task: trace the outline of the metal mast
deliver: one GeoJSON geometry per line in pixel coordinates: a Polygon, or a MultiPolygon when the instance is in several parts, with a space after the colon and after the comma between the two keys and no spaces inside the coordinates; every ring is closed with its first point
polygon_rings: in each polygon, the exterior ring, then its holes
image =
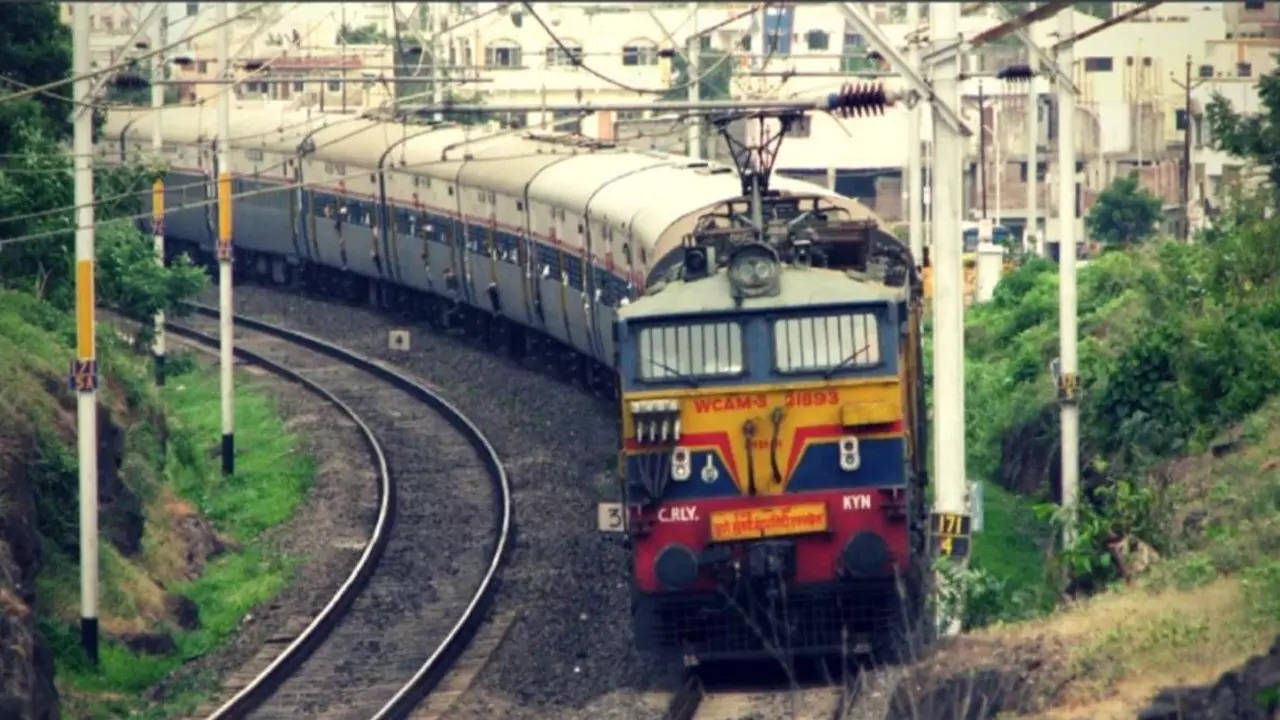
{"type": "MultiPolygon", "coordinates": [[[[1071,78],[1073,52],[1070,44],[1059,48],[1058,61],[1060,72],[1057,84],[1058,110],[1058,148],[1059,182],[1058,211],[1060,226],[1059,257],[1059,317],[1060,351],[1059,396],[1061,414],[1061,478],[1062,508],[1068,521],[1064,529],[1064,544],[1071,544],[1075,535],[1075,518],[1079,489],[1079,421],[1077,401],[1077,307],[1075,217],[1076,212],[1076,169],[1074,124],[1075,97],[1071,87],[1061,77],[1071,78]]],[[[1071,38],[1074,10],[1067,8],[1058,14],[1059,37],[1071,38]]]]}
{"type": "MultiPolygon", "coordinates": [[[[222,449],[222,473],[230,476],[234,471],[234,393],[233,378],[232,241],[230,123],[230,107],[235,89],[230,88],[219,94],[217,154],[218,175],[218,234],[217,253],[219,264],[220,348],[222,449]]],[[[233,79],[229,64],[230,24],[225,24],[219,31],[217,45],[219,69],[226,81],[233,79]]],[[[227,4],[218,3],[216,21],[225,22],[227,15],[227,4]]]]}
{"type": "MultiPolygon", "coordinates": [[[[698,2],[688,2],[693,24],[687,45],[686,81],[688,85],[688,101],[694,104],[700,100],[700,38],[697,33],[697,18],[698,2]]],[[[701,124],[699,116],[695,115],[691,118],[687,131],[687,151],[689,156],[693,158],[701,158],[701,124]]]]}
{"type": "MultiPolygon", "coordinates": [[[[98,597],[99,583],[97,430],[96,391],[98,380],[95,341],[95,301],[94,274],[95,252],[92,159],[92,112],[77,112],[73,110],[74,196],[76,207],[75,249],[76,267],[76,315],[77,341],[76,358],[72,367],[72,382],[77,392],[77,433],[79,481],[79,518],[82,643],[91,662],[98,664],[98,597]]],[[[86,3],[73,4],[73,52],[72,73],[78,78],[74,83],[74,95],[78,103],[91,103],[92,80],[86,76],[90,69],[88,38],[91,7],[86,3]]]]}
{"type": "MultiPolygon", "coordinates": [[[[923,237],[922,224],[923,220],[921,155],[922,155],[921,121],[924,108],[918,103],[908,103],[908,161],[905,197],[908,204],[907,210],[909,237],[909,244],[914,264],[919,268],[923,263],[923,237]]],[[[912,39],[908,47],[908,61],[916,71],[920,72],[920,39],[917,37],[912,39]]],[[[912,6],[918,10],[918,18],[922,21],[927,19],[927,6],[923,4],[912,6]]]]}
{"type": "MultiPolygon", "coordinates": [[[[163,79],[164,69],[164,53],[158,53],[152,57],[151,75],[152,79],[151,95],[152,119],[152,151],[157,165],[155,178],[153,182],[153,240],[157,264],[164,267],[164,168],[158,166],[162,149],[161,122],[162,116],[160,109],[163,104],[165,86],[157,82],[163,79]]],[[[155,380],[158,386],[164,384],[165,345],[164,324],[164,314],[162,310],[156,313],[154,320],[154,338],[153,351],[155,380]]],[[[167,4],[162,1],[154,4],[159,15],[151,29],[152,47],[159,48],[164,46],[163,28],[167,4]]]]}
{"type": "MultiPolygon", "coordinates": [[[[958,535],[967,536],[968,503],[966,498],[964,388],[963,294],[960,233],[963,146],[961,136],[955,127],[935,115],[932,171],[934,296],[933,300],[934,326],[933,360],[935,517],[945,525],[953,517],[958,535]]],[[[933,67],[933,90],[941,104],[959,107],[960,52],[952,52],[933,67]]],[[[960,4],[956,3],[932,3],[930,7],[930,35],[936,52],[955,41],[958,33],[960,4]]],[[[967,548],[945,547],[944,533],[936,533],[944,544],[943,553],[957,557],[963,562],[967,548]]],[[[943,635],[959,632],[959,620],[956,616],[938,629],[943,635]]]]}

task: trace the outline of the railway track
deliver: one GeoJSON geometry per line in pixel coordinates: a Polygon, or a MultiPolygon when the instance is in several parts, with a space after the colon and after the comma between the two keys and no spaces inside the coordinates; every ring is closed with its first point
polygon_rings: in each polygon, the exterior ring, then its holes
{"type": "MultiPolygon", "coordinates": [[[[378,520],[366,548],[346,581],[314,620],[263,670],[211,714],[209,718],[343,717],[404,718],[447,673],[480,625],[497,586],[497,574],[512,542],[511,493],[504,468],[488,440],[470,420],[429,388],[395,370],[320,339],[246,317],[236,317],[236,345],[240,357],[303,383],[343,409],[361,429],[382,472],[378,520]]],[[[216,346],[216,309],[196,305],[189,325],[169,324],[172,331],[193,341],[216,346]]]]}

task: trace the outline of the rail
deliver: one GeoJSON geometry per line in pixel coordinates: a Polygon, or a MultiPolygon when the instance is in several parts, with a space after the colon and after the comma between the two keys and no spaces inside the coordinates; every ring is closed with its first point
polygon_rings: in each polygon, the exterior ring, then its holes
{"type": "MultiPolygon", "coordinates": [[[[379,720],[404,717],[434,688],[473,637],[498,588],[498,576],[514,538],[510,487],[506,472],[492,444],[478,427],[452,404],[416,380],[377,361],[305,333],[284,328],[253,318],[236,314],[235,323],[327,355],[372,374],[430,406],[466,438],[482,458],[495,488],[495,513],[501,517],[487,570],[466,608],[439,645],[406,683],[373,716],[379,720]]],[[[394,505],[394,489],[380,447],[376,452],[382,473],[381,502],[373,536],[353,571],[326,606],[284,651],[264,670],[210,716],[210,720],[242,717],[271,695],[322,642],[343,615],[371,575],[389,533],[388,519],[394,505]]],[[[355,412],[322,387],[286,367],[237,346],[236,354],[299,382],[326,398],[352,417],[373,447],[377,447],[376,438],[355,412]]],[[[215,344],[216,338],[173,323],[167,323],[175,333],[215,344]]],[[[186,304],[197,313],[216,317],[218,309],[195,303],[186,304]]]]}

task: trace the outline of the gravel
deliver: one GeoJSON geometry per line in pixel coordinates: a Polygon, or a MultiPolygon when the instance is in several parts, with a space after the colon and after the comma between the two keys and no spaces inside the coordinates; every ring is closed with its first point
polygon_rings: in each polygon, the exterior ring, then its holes
{"type": "Polygon", "coordinates": [[[629,555],[616,537],[595,531],[595,503],[610,496],[617,453],[616,406],[456,337],[432,333],[423,322],[407,323],[370,309],[306,297],[268,287],[237,286],[236,311],[310,333],[405,369],[436,388],[486,432],[506,464],[514,494],[516,542],[496,600],[496,608],[518,608],[520,615],[472,688],[447,715],[464,719],[493,717],[538,718],[659,717],[663,706],[650,696],[676,688],[680,669],[636,653],[630,628],[629,555]],[[388,330],[411,330],[410,351],[388,350],[388,330]]]}
{"type": "MultiPolygon", "coordinates": [[[[264,533],[268,551],[301,559],[289,584],[275,599],[246,618],[239,632],[223,647],[189,663],[151,692],[153,698],[160,699],[173,687],[181,687],[197,677],[225,677],[233,671],[266,665],[263,657],[255,658],[271,636],[299,629],[322,609],[350,572],[372,530],[376,512],[376,487],[369,457],[359,430],[338,410],[300,385],[263,373],[253,380],[274,396],[286,429],[302,438],[301,450],[317,460],[313,486],[290,520],[264,533]]],[[[209,711],[231,694],[219,690],[200,709],[209,711]]],[[[196,357],[213,366],[213,361],[199,351],[196,357]]]]}

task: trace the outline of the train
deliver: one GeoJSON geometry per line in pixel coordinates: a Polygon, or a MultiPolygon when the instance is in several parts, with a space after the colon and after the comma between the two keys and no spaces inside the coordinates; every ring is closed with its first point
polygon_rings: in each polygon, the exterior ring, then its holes
{"type": "MultiPolygon", "coordinates": [[[[589,509],[603,529],[619,531],[629,549],[634,641],[645,652],[677,654],[686,663],[862,651],[919,617],[925,582],[927,518],[920,278],[909,251],[866,206],[809,182],[773,176],[758,163],[733,165],[623,147],[573,134],[527,130],[490,132],[458,123],[315,113],[247,104],[234,107],[230,136],[235,277],[284,284],[408,314],[520,358],[538,357],[565,377],[615,399],[620,414],[618,501],[589,509]]],[[[149,163],[165,181],[163,227],[168,249],[212,262],[218,230],[216,122],[211,107],[111,110],[95,152],[98,163],[149,163]],[[152,149],[153,124],[160,123],[159,158],[152,149]]]]}

